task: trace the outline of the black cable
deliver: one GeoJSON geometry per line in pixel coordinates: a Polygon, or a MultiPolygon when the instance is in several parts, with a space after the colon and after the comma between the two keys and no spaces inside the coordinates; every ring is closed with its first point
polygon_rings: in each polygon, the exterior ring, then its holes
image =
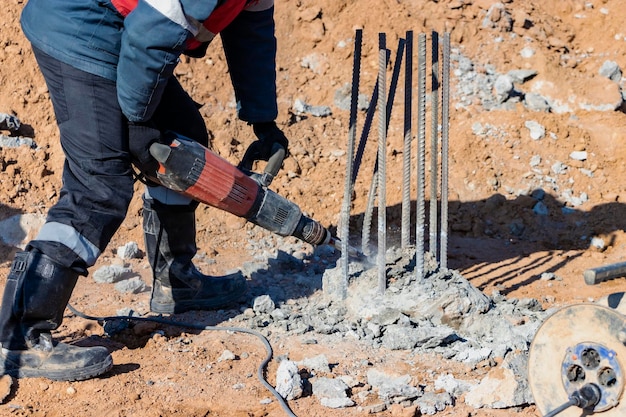
{"type": "Polygon", "coordinates": [[[217,331],[227,331],[250,334],[261,340],[265,347],[267,354],[264,360],[262,361],[257,370],[257,377],[262,384],[266,387],[277,400],[282,408],[289,417],[297,417],[292,411],[284,399],[264,377],[264,372],[273,355],[273,350],[267,338],[259,332],[250,329],[235,327],[207,326],[192,323],[178,322],[157,317],[118,316],[97,317],[87,315],[77,310],[70,304],[66,305],[70,311],[76,315],[84,319],[97,321],[102,327],[106,321],[118,320],[125,321],[146,321],[159,323],[161,324],[200,330],[217,331]]]}
{"type": "Polygon", "coordinates": [[[578,401],[575,399],[570,399],[569,401],[560,406],[555,409],[544,415],[544,417],[553,417],[560,413],[569,407],[577,405],[578,401]]]}

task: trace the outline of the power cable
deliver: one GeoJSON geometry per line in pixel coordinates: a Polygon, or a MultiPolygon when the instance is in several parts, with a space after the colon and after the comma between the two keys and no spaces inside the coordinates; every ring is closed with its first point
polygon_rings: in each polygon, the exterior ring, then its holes
{"type": "Polygon", "coordinates": [[[172,326],[211,331],[226,331],[249,334],[258,338],[263,344],[266,350],[266,356],[257,369],[257,378],[276,399],[279,403],[281,407],[289,417],[297,417],[291,410],[286,401],[266,379],[264,375],[267,365],[273,357],[273,350],[270,343],[266,337],[257,331],[249,329],[237,327],[205,326],[198,324],[174,321],[165,319],[161,317],[114,316],[98,317],[88,315],[77,310],[71,304],[67,304],[68,309],[77,316],[89,320],[97,321],[103,328],[107,322],[116,321],[128,322],[131,321],[148,321],[172,326]]]}

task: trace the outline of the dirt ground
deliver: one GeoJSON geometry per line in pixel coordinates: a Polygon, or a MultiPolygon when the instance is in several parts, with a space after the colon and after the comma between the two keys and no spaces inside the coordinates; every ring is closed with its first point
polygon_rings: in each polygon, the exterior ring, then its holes
{"type": "MultiPolygon", "coordinates": [[[[497,290],[507,297],[536,297],[545,308],[595,300],[626,287],[622,278],[589,287],[581,275],[587,268],[624,261],[626,238],[626,151],[624,147],[626,116],[622,111],[579,109],[561,113],[529,111],[520,102],[507,108],[487,110],[477,99],[467,106],[458,106],[457,82],[453,69],[450,113],[449,190],[450,194],[448,264],[486,294],[497,290]],[[530,197],[536,188],[543,188],[548,215],[533,214],[534,199],[530,197]],[[549,134],[543,140],[532,140],[524,123],[530,120],[538,121],[549,134]],[[505,133],[485,136],[476,135],[476,123],[505,133]],[[545,177],[555,177],[552,188],[537,183],[537,171],[545,177]],[[567,172],[556,174],[549,169],[558,161],[568,164],[567,172]],[[585,161],[568,158],[573,151],[587,151],[585,161]],[[575,207],[564,195],[584,195],[575,207]],[[537,154],[543,162],[535,168],[528,163],[537,154]],[[510,226],[523,223],[523,232],[510,226]],[[541,279],[551,272],[557,279],[541,279]]],[[[378,33],[385,33],[393,56],[397,42],[409,31],[416,33],[451,32],[451,46],[486,71],[535,70],[538,74],[522,87],[527,90],[542,83],[566,103],[599,102],[615,93],[598,70],[608,60],[626,69],[626,10],[620,0],[502,1],[512,19],[509,27],[504,15],[483,23],[494,0],[351,0],[277,0],[276,5],[278,53],[279,124],[290,139],[291,155],[270,188],[299,205],[307,214],[333,229],[338,225],[343,195],[350,112],[337,106],[334,94],[351,81],[355,29],[363,29],[362,93],[369,97],[378,71],[378,33]],[[325,117],[298,114],[293,105],[298,100],[313,106],[329,106],[333,113],[325,117]],[[535,53],[530,59],[520,52],[531,46],[535,53]]],[[[0,409],[2,416],[284,416],[277,401],[262,401],[272,396],[254,376],[265,354],[262,344],[249,335],[184,329],[145,323],[125,338],[105,338],[99,324],[69,313],[57,336],[65,341],[89,344],[104,344],[111,349],[115,365],[111,372],[94,380],[71,383],[31,379],[15,381],[10,395],[0,409]],[[225,349],[236,353],[238,361],[218,361],[225,349]]],[[[48,92],[18,23],[24,0],[5,0],[0,21],[0,113],[14,114],[24,123],[20,135],[33,137],[39,148],[0,148],[0,220],[19,213],[45,213],[59,195],[63,157],[48,92]]],[[[215,152],[236,164],[252,139],[251,128],[236,119],[232,91],[218,38],[202,60],[183,60],[175,73],[202,108],[215,152]]],[[[343,364],[365,360],[380,364],[427,382],[446,372],[470,379],[484,374],[485,369],[465,367],[433,356],[419,357],[403,351],[388,351],[331,339],[308,345],[303,338],[285,338],[270,336],[275,356],[288,354],[294,361],[325,352],[330,361],[343,364]]],[[[250,236],[265,237],[242,220],[207,206],[198,209],[198,247],[216,262],[200,265],[206,273],[222,273],[252,259],[255,254],[246,250],[250,236]]],[[[393,241],[399,229],[403,147],[402,103],[399,98],[389,126],[387,153],[387,195],[389,236],[393,241]]],[[[145,308],[150,294],[125,295],[96,285],[89,277],[80,280],[71,301],[75,308],[95,316],[115,315],[121,307],[145,308]]],[[[115,262],[115,249],[132,240],[142,246],[140,183],[137,192],[124,223],[93,270],[115,262]]],[[[477,409],[459,401],[437,415],[489,417],[540,415],[534,405],[502,410],[477,409]]],[[[358,230],[365,208],[374,155],[367,151],[355,188],[351,211],[353,227],[358,230]]],[[[328,409],[311,395],[288,403],[296,416],[362,416],[360,408],[328,409]]],[[[214,325],[229,325],[229,316],[219,313],[185,313],[179,320],[214,325]]],[[[4,283],[16,247],[0,245],[0,285],[4,283]]],[[[381,416],[420,416],[420,410],[399,405],[377,414],[381,416]]],[[[133,260],[145,281],[150,283],[146,260],[133,260]]],[[[277,365],[271,361],[266,375],[272,384],[277,365]]],[[[361,111],[357,129],[361,131],[364,115],[361,111]]],[[[401,86],[396,97],[404,96],[401,86]]]]}

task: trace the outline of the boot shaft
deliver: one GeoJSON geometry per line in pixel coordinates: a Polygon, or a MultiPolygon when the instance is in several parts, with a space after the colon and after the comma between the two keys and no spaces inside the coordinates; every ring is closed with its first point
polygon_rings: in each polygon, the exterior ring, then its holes
{"type": "Polygon", "coordinates": [[[78,273],[57,263],[49,257],[38,251],[32,250],[16,253],[6,284],[0,310],[0,343],[3,347],[11,349],[19,349],[29,345],[38,344],[40,333],[47,333],[59,327],[62,321],[64,311],[78,279],[78,273]]]}
{"type": "Polygon", "coordinates": [[[182,206],[165,205],[154,200],[144,198],[143,227],[147,256],[154,273],[154,278],[167,286],[176,286],[176,271],[186,270],[192,266],[192,259],[197,252],[196,239],[195,211],[198,203],[182,206]]]}
{"type": "Polygon", "coordinates": [[[197,251],[195,240],[196,229],[195,224],[195,211],[197,203],[184,206],[167,206],[144,197],[143,222],[146,250],[153,271],[154,279],[150,305],[152,312],[170,314],[193,310],[210,310],[227,306],[239,300],[246,290],[246,280],[240,272],[225,276],[215,277],[204,275],[196,268],[192,261],[197,251]]]}
{"type": "Polygon", "coordinates": [[[55,343],[50,332],[60,326],[64,311],[78,278],[78,272],[60,265],[36,249],[25,252],[18,252],[15,256],[7,281],[0,310],[0,374],[18,378],[37,377],[67,381],[84,380],[101,374],[112,368],[112,356],[105,347],[82,347],[61,343],[55,343]]]}

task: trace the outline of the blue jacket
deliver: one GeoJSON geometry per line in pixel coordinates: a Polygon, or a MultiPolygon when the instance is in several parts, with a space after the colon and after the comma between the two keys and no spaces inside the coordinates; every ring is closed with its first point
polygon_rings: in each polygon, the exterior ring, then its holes
{"type": "MultiPolygon", "coordinates": [[[[22,29],[32,45],[58,60],[84,71],[116,81],[119,104],[126,117],[135,123],[149,120],[160,100],[164,87],[178,62],[180,55],[186,52],[191,43],[210,42],[211,35],[202,24],[230,1],[244,1],[238,0],[29,0],[23,10],[21,17],[22,29]],[[132,5],[125,11],[119,4],[132,5]]],[[[239,118],[250,123],[274,120],[277,115],[276,92],[276,40],[274,35],[273,0],[246,0],[246,7],[220,33],[237,101],[239,118]]]]}

